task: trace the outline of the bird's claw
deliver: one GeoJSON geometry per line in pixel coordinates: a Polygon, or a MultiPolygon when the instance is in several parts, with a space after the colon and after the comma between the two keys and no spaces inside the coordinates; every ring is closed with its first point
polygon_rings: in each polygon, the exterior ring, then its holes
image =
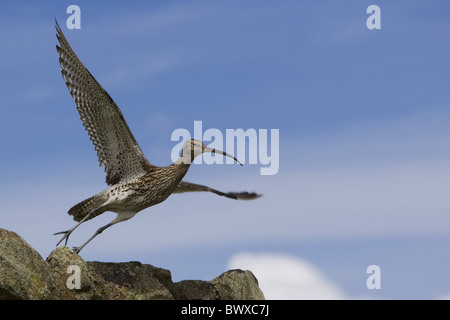
{"type": "Polygon", "coordinates": [[[73,247],[72,250],[77,254],[81,251],[81,247],[73,247]]]}
{"type": "Polygon", "coordinates": [[[64,240],[65,240],[65,244],[63,245],[67,246],[68,239],[71,233],[71,230],[66,230],[68,231],[65,231],[54,233],[54,235],[63,234],[64,234],[64,235],[56,245],[57,246],[64,240]]]}

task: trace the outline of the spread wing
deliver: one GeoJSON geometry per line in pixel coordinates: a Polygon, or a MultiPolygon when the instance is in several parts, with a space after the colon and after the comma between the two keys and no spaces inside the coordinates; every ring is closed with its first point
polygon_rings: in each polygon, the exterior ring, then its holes
{"type": "Polygon", "coordinates": [[[57,22],[56,23],[57,36],[60,46],[56,46],[61,67],[61,72],[67,86],[74,100],[82,122],[87,131],[97,153],[100,166],[104,166],[106,174],[106,184],[113,185],[144,174],[152,170],[152,166],[145,157],[127,124],[119,108],[110,96],[95,79],[78,58],[70,46],[57,22]]]}
{"type": "Polygon", "coordinates": [[[175,189],[174,193],[197,192],[203,191],[212,192],[218,195],[227,197],[232,199],[241,200],[250,200],[255,199],[261,196],[260,194],[245,192],[227,192],[229,193],[219,191],[215,189],[205,186],[191,183],[183,181],[181,181],[175,189]]]}

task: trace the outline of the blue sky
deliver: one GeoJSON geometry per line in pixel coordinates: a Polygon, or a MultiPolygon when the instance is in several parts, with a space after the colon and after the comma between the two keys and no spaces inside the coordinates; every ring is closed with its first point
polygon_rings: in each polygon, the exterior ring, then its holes
{"type": "MultiPolygon", "coordinates": [[[[171,151],[176,143],[169,139],[176,128],[193,129],[194,121],[202,120],[204,129],[280,129],[280,169],[275,176],[260,176],[260,165],[195,165],[188,172],[186,180],[230,191],[248,190],[264,193],[263,198],[250,202],[238,202],[208,194],[179,194],[102,233],[80,253],[85,260],[114,261],[136,260],[172,270],[173,279],[210,279],[232,267],[247,267],[262,271],[259,277],[269,298],[288,292],[291,298],[312,298],[437,299],[450,296],[449,222],[450,159],[449,58],[450,4],[445,1],[280,1],[146,1],[95,3],[87,1],[65,2],[0,1],[0,35],[3,45],[0,54],[1,112],[0,120],[2,217],[0,227],[17,232],[45,258],[54,248],[59,238],[52,233],[67,229],[75,223],[66,213],[71,206],[105,188],[104,174],[60,74],[54,24],[56,18],[77,55],[118,104],[141,147],[153,165],[169,165],[171,151]],[[274,275],[260,267],[268,258],[279,269],[292,271],[285,287],[270,287],[274,275]],[[373,264],[381,266],[381,290],[366,289],[366,267],[373,264]],[[66,29],[67,7],[73,3],[81,7],[81,30],[66,29]],[[381,7],[381,30],[368,30],[366,8],[373,3],[381,7]]],[[[115,214],[107,213],[78,228],[71,237],[69,246],[81,245],[97,228],[111,221],[115,214]]]]}

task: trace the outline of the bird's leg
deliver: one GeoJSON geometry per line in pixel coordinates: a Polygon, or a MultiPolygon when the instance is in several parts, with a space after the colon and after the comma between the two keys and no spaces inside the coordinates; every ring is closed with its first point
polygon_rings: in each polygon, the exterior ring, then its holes
{"type": "Polygon", "coordinates": [[[124,213],[119,213],[117,217],[112,221],[106,225],[100,228],[95,232],[93,236],[90,237],[85,243],[78,247],[73,247],[74,252],[78,254],[81,250],[83,248],[92,240],[106,229],[115,224],[129,219],[134,216],[137,212],[122,212],[124,213]]]}
{"type": "Polygon", "coordinates": [[[114,224],[115,223],[108,223],[108,224],[98,229],[94,234],[94,235],[89,238],[85,243],[78,247],[73,247],[74,252],[77,254],[80,252],[83,247],[84,247],[92,240],[98,235],[104,231],[106,229],[114,224]]]}
{"type": "Polygon", "coordinates": [[[63,234],[65,234],[64,235],[60,241],[58,242],[56,246],[58,246],[65,238],[65,246],[67,245],[68,239],[71,233],[80,225],[87,220],[95,213],[97,209],[95,209],[90,212],[78,223],[72,228],[66,231],[58,232],[53,235],[63,234]]]}

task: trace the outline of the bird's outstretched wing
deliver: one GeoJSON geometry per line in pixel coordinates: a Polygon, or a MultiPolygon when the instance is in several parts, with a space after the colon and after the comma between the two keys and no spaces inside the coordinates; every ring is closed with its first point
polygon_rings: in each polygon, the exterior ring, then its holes
{"type": "Polygon", "coordinates": [[[232,199],[241,200],[249,200],[256,199],[262,195],[256,193],[242,192],[227,192],[229,193],[219,191],[215,189],[205,186],[191,183],[183,181],[181,181],[175,189],[174,193],[197,192],[205,191],[208,192],[212,192],[218,195],[227,197],[232,199]]]}
{"type": "Polygon", "coordinates": [[[57,36],[60,46],[56,46],[61,67],[61,72],[67,86],[74,100],[82,122],[87,131],[97,153],[100,166],[104,166],[106,174],[106,184],[111,185],[137,177],[152,170],[152,166],[145,157],[127,124],[119,108],[110,96],[95,79],[78,58],[70,46],[57,22],[56,23],[57,36]]]}

